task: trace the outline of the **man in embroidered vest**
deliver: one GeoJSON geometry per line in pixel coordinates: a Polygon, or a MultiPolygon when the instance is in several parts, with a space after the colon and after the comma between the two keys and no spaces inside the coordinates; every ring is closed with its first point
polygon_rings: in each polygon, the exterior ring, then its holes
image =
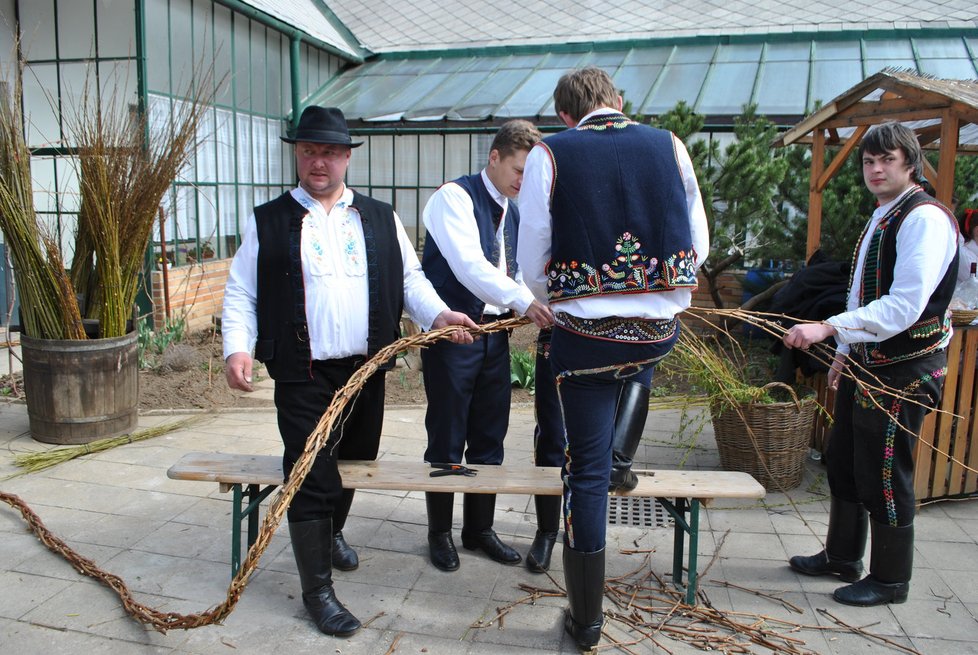
{"type": "MultiPolygon", "coordinates": [[[[242,243],[233,260],[224,298],[222,329],[227,381],[231,388],[252,392],[252,356],[264,363],[275,384],[275,401],[284,449],[283,468],[287,477],[333,396],[365,361],[398,338],[402,306],[423,327],[437,328],[452,324],[477,327],[466,315],[449,310],[424,277],[416,253],[392,207],[346,188],[343,180],[354,148],[345,119],[339,109],[310,106],[303,111],[294,138],[281,138],[295,147],[298,187],[259,207],[245,224],[242,243]]],[[[358,555],[346,542],[341,532],[353,499],[353,490],[343,490],[336,459],[375,459],[378,452],[384,406],[384,372],[370,378],[320,452],[288,509],[289,529],[306,608],[322,633],[343,637],[354,634],[362,625],[337,599],[332,586],[332,569],[351,570],[358,568],[358,555]]],[[[459,343],[472,343],[472,336],[460,330],[454,337],[459,343]]]]}
{"type": "Polygon", "coordinates": [[[913,561],[915,499],[913,485],[913,448],[925,415],[940,401],[947,361],[946,348],[952,334],[948,309],[957,271],[957,227],[952,215],[914,182],[921,179],[923,157],[915,133],[900,123],[884,123],[866,132],[859,149],[865,183],[879,203],[855,249],[846,311],[820,323],[795,325],[784,337],[785,346],[804,349],[831,336],[839,343],[828,377],[829,388],[837,389],[833,428],[825,456],[831,495],[828,531],[824,549],[816,555],[791,557],[789,564],[794,571],[813,576],[837,576],[850,585],[835,589],[834,599],[847,605],[868,606],[907,601],[913,561]],[[864,579],[862,559],[870,526],[872,533],[870,572],[864,579]]]}
{"type": "Polygon", "coordinates": [[[607,73],[591,66],[563,75],[554,92],[555,110],[569,129],[544,139],[528,156],[520,200],[522,216],[518,257],[527,284],[538,300],[548,301],[556,316],[549,354],[564,418],[568,454],[563,466],[564,572],[569,604],[565,628],[583,650],[596,646],[601,634],[608,487],[633,488],[637,481],[630,469],[642,433],[654,365],[670,351],[679,333],[676,314],[689,307],[699,265],[707,255],[709,245],[706,218],[692,165],[683,143],[670,133],[636,123],[621,113],[622,101],[607,73]]]}
{"type": "MultiPolygon", "coordinates": [[[[421,267],[442,299],[453,309],[464,313],[478,323],[488,323],[520,312],[543,328],[553,322],[550,310],[521,283],[514,257],[520,212],[509,200],[519,193],[526,154],[541,136],[527,120],[505,122],[494,138],[486,167],[478,174],[461,177],[442,186],[429,200],[422,215],[427,232],[421,267]]],[[[426,418],[428,445],[423,459],[432,463],[462,463],[463,454],[468,464],[502,464],[503,442],[508,426],[511,396],[510,358],[507,331],[485,334],[473,344],[438,343],[422,351],[423,374],[428,403],[426,418]]],[[[514,565],[522,559],[517,551],[500,541],[493,529],[495,494],[464,494],[463,505],[462,545],[469,550],[483,550],[492,560],[514,565]]],[[[430,492],[426,494],[431,562],[442,571],[455,571],[460,564],[451,534],[454,494],[430,492]]]]}

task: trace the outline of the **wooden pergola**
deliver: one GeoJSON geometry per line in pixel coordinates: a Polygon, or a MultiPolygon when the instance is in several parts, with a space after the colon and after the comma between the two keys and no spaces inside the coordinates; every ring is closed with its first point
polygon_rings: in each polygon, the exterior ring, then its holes
{"type": "Polygon", "coordinates": [[[812,149],[806,258],[819,248],[821,232],[822,194],[828,183],[839,171],[871,125],[891,120],[902,122],[915,131],[923,148],[939,151],[938,165],[936,169],[925,160],[925,176],[935,189],[937,199],[949,206],[952,196],[956,154],[978,155],[978,80],[947,80],[924,77],[907,71],[886,69],[864,80],[839,96],[786,132],[780,135],[773,145],[777,147],[800,143],[810,143],[812,149]],[[825,163],[826,146],[840,146],[829,164],[825,163]]]}

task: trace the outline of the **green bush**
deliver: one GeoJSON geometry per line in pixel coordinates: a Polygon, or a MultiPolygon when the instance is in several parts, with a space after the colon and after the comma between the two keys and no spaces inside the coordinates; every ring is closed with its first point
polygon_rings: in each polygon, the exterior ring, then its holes
{"type": "Polygon", "coordinates": [[[536,361],[534,352],[526,350],[511,350],[511,382],[513,387],[528,389],[532,395],[535,390],[535,369],[536,361]]]}

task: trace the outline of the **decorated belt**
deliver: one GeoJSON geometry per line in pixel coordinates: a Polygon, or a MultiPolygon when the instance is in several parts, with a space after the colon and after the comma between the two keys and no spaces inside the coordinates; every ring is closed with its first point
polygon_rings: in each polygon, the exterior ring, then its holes
{"type": "Polygon", "coordinates": [[[630,343],[655,343],[664,341],[674,336],[678,328],[678,319],[649,319],[620,317],[616,316],[591,319],[578,317],[562,312],[556,312],[554,318],[555,325],[571,332],[590,338],[630,343]]]}

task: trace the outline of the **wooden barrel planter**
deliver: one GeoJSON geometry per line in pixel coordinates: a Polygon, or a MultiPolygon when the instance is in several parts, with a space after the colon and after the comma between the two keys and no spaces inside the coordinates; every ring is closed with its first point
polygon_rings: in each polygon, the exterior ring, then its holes
{"type": "Polygon", "coordinates": [[[85,444],[99,439],[114,437],[135,430],[138,419],[138,378],[137,333],[133,331],[123,337],[81,340],[62,340],[36,339],[21,334],[25,390],[32,438],[45,443],[64,444],[85,444]]]}

